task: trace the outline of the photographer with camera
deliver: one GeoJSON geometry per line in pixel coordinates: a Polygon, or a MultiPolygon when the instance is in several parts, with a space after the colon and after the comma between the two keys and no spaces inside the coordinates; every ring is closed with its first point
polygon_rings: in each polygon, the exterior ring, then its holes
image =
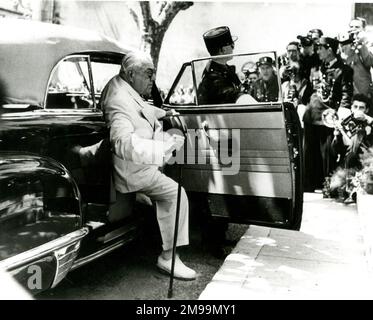
{"type": "Polygon", "coordinates": [[[312,86],[309,80],[304,77],[301,71],[299,63],[294,63],[289,65],[285,71],[289,78],[289,80],[284,82],[282,85],[283,100],[288,102],[292,102],[298,113],[299,119],[303,128],[303,115],[305,111],[307,105],[313,92],[312,86]]]}
{"type": "MultiPolygon", "coordinates": [[[[345,58],[345,63],[352,68],[354,73],[353,76],[354,94],[360,93],[366,95],[372,103],[373,99],[373,86],[371,73],[371,69],[373,66],[373,53],[368,50],[365,38],[357,28],[353,28],[349,33],[343,33],[339,35],[339,39],[341,50],[345,58]]],[[[352,20],[356,22],[360,20],[352,20]]]]}
{"type": "Polygon", "coordinates": [[[333,151],[336,155],[339,154],[339,159],[338,163],[341,167],[349,169],[352,168],[361,169],[361,164],[359,160],[359,154],[373,145],[373,139],[372,128],[373,118],[367,115],[370,107],[370,102],[368,97],[363,94],[355,94],[352,99],[351,111],[351,115],[347,118],[341,121],[336,121],[336,127],[334,131],[334,138],[331,145],[333,151]],[[343,136],[342,133],[346,133],[343,136]],[[343,138],[347,136],[348,138],[343,138]]]}
{"type": "Polygon", "coordinates": [[[288,67],[290,65],[294,63],[299,63],[300,61],[300,44],[296,41],[292,41],[287,45],[286,50],[286,54],[281,61],[280,67],[279,70],[280,77],[282,82],[290,80],[286,72],[285,71],[288,67]]]}
{"type": "Polygon", "coordinates": [[[255,63],[250,61],[244,64],[241,69],[242,73],[244,77],[242,84],[242,90],[244,94],[252,94],[254,86],[254,83],[258,80],[259,76],[259,72],[257,67],[255,63]]]}
{"type": "Polygon", "coordinates": [[[359,17],[355,17],[357,18],[352,19],[349,24],[349,33],[354,35],[353,37],[355,38],[364,36],[366,30],[366,26],[367,24],[366,19],[359,17]]]}
{"type": "Polygon", "coordinates": [[[304,36],[298,35],[297,37],[300,41],[301,48],[300,55],[300,60],[302,68],[301,71],[306,79],[312,82],[313,74],[319,70],[321,63],[321,61],[316,51],[315,46],[315,42],[313,42],[317,40],[312,39],[311,35],[304,36]]]}

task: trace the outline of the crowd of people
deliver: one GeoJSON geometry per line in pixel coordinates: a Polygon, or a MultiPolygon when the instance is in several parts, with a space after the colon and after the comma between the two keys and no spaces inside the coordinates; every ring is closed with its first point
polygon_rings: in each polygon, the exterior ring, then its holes
{"type": "MultiPolygon", "coordinates": [[[[305,35],[298,35],[297,39],[288,43],[285,54],[278,57],[279,73],[283,101],[292,102],[296,109],[303,129],[304,145],[304,192],[313,192],[324,187],[326,181],[338,167],[347,168],[360,168],[359,155],[368,150],[373,144],[371,131],[373,108],[373,87],[371,70],[373,66],[373,51],[366,35],[366,20],[358,17],[351,20],[347,31],[335,37],[325,36],[321,29],[312,29],[305,35]]],[[[245,94],[253,98],[255,102],[266,102],[279,101],[279,92],[275,61],[269,56],[262,57],[256,62],[242,68],[245,78],[243,82],[238,79],[234,66],[227,64],[235,46],[228,27],[219,27],[210,30],[204,34],[204,41],[209,52],[213,57],[205,69],[197,90],[198,102],[202,104],[235,103],[245,94]]]]}
{"type": "Polygon", "coordinates": [[[284,101],[292,101],[297,109],[304,131],[304,192],[312,192],[325,187],[325,182],[338,168],[351,169],[360,167],[359,154],[368,151],[373,144],[373,137],[371,127],[373,121],[372,115],[373,89],[371,69],[373,65],[373,53],[370,49],[371,46],[366,35],[366,21],[362,17],[350,20],[349,29],[346,33],[341,33],[336,37],[326,37],[320,29],[311,29],[306,36],[297,36],[298,41],[290,41],[286,48],[286,54],[279,58],[283,97],[284,101]]]}

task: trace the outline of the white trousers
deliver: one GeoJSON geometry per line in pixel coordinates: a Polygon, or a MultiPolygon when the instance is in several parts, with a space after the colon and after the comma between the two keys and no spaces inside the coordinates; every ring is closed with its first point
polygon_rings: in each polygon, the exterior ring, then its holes
{"type": "MultiPolygon", "coordinates": [[[[175,221],[177,201],[177,195],[178,185],[175,181],[158,171],[155,178],[151,184],[140,190],[138,192],[143,193],[156,203],[157,219],[159,225],[163,246],[162,244],[163,250],[167,250],[172,249],[173,245],[175,221]]],[[[189,245],[189,212],[188,199],[184,188],[181,188],[180,207],[179,223],[178,228],[177,246],[189,245]]]]}

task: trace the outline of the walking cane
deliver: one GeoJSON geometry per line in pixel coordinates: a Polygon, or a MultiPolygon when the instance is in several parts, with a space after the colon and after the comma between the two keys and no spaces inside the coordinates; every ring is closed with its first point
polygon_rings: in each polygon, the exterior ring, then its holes
{"type": "MultiPolygon", "coordinates": [[[[172,258],[171,271],[169,287],[168,292],[168,298],[172,298],[173,294],[173,287],[174,271],[176,255],[176,249],[178,233],[179,218],[180,212],[181,189],[182,177],[182,167],[180,163],[179,165],[178,184],[177,199],[176,212],[175,223],[173,245],[172,254],[172,258]]],[[[184,137],[186,138],[186,130],[183,125],[179,118],[176,116],[180,123],[180,127],[182,128],[184,137]]]]}
{"type": "Polygon", "coordinates": [[[176,216],[175,220],[174,237],[172,255],[172,260],[171,271],[169,287],[168,292],[168,298],[172,298],[173,294],[173,288],[174,270],[176,255],[176,249],[178,233],[179,216],[180,212],[180,203],[181,193],[181,189],[182,169],[180,164],[179,167],[179,171],[178,190],[177,197],[176,216]]]}

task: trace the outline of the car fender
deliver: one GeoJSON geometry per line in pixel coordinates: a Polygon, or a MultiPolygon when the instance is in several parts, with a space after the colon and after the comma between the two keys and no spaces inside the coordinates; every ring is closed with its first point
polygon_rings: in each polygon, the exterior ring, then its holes
{"type": "Polygon", "coordinates": [[[80,195],[77,185],[71,175],[63,165],[50,158],[26,153],[0,152],[0,268],[12,274],[14,278],[33,294],[54,286],[63,279],[73,264],[78,252],[82,238],[88,233],[88,229],[82,226],[82,215],[80,195]],[[35,270],[41,272],[40,284],[30,285],[30,278],[35,270]]]}

